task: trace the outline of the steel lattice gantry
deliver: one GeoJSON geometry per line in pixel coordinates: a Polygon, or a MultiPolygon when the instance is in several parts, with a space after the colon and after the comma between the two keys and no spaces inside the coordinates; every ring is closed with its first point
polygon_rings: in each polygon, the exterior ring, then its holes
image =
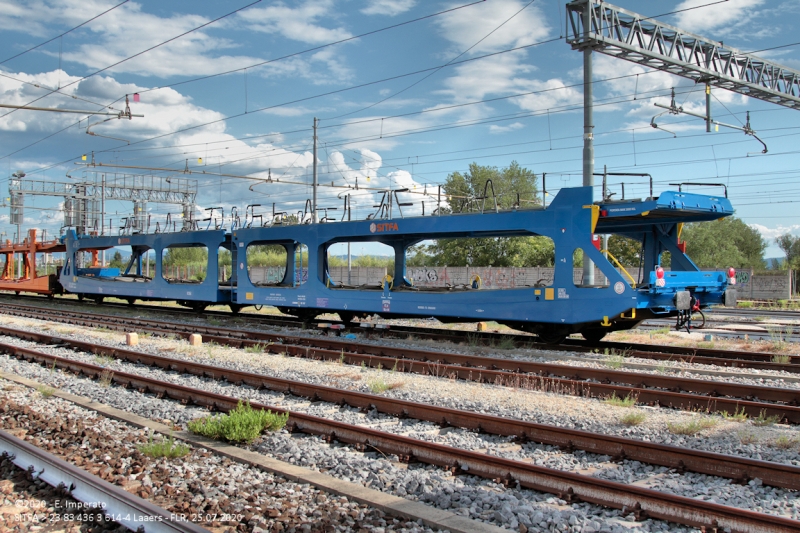
{"type": "Polygon", "coordinates": [[[607,3],[594,0],[578,0],[567,4],[568,25],[567,42],[575,49],[591,48],[605,54],[613,56],[752,97],[800,110],[800,73],[787,67],[738,50],[723,44],[679,29],[607,3]],[[586,9],[590,9],[590,26],[586,32],[583,15],[586,9]]]}
{"type": "Polygon", "coordinates": [[[133,228],[141,232],[146,226],[146,206],[147,202],[178,204],[183,206],[184,222],[184,230],[191,229],[192,219],[197,193],[197,181],[174,177],[166,178],[141,175],[115,175],[107,180],[100,180],[96,173],[92,181],[86,175],[81,182],[71,183],[27,179],[22,176],[14,176],[9,179],[9,189],[12,199],[12,213],[16,209],[21,218],[24,195],[64,197],[65,226],[73,226],[79,229],[79,233],[98,229],[98,224],[102,216],[101,204],[103,200],[126,200],[134,203],[133,228]]]}

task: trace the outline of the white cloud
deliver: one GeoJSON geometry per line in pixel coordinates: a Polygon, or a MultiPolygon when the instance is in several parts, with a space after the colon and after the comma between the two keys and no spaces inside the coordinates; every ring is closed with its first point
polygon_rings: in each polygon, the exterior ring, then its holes
{"type": "Polygon", "coordinates": [[[800,225],[797,224],[788,226],[779,225],[773,228],[768,227],[760,224],[747,224],[752,228],[758,231],[769,244],[774,244],[776,238],[787,233],[796,235],[800,234],[800,225]]]}
{"type": "Polygon", "coordinates": [[[380,15],[395,16],[407,11],[416,5],[416,0],[367,0],[367,6],[360,11],[367,15],[380,15]]]}
{"type": "Polygon", "coordinates": [[[289,7],[281,3],[262,8],[251,8],[240,13],[239,18],[244,21],[249,29],[269,34],[276,33],[293,40],[311,44],[322,44],[351,37],[351,33],[342,28],[326,28],[318,24],[318,20],[325,20],[330,19],[335,7],[333,0],[322,0],[315,2],[307,2],[297,7],[289,7]]]}
{"type": "Polygon", "coordinates": [[[459,53],[474,45],[481,39],[490,35],[472,50],[471,54],[480,54],[530,44],[548,38],[551,29],[544,15],[536,3],[519,12],[526,3],[515,0],[498,0],[483,3],[453,12],[444,17],[437,18],[437,23],[442,30],[443,36],[455,44],[459,53]],[[503,24],[501,28],[489,35],[493,31],[503,24]]]}
{"type": "MultiPolygon", "coordinates": [[[[677,13],[675,25],[683,30],[701,34],[714,31],[722,35],[736,33],[741,27],[751,24],[755,9],[764,3],[764,0],[727,0],[726,2],[677,13]]],[[[673,9],[680,10],[709,4],[708,0],[684,0],[673,9]]]]}
{"type": "Polygon", "coordinates": [[[507,126],[503,126],[493,125],[490,126],[489,131],[492,134],[499,134],[517,130],[524,128],[524,124],[516,122],[507,126]]]}

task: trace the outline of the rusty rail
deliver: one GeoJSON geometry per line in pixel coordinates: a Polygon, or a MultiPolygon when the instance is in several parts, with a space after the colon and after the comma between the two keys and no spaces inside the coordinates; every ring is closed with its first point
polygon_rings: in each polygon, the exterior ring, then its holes
{"type": "MultiPolygon", "coordinates": [[[[756,478],[761,479],[765,484],[800,491],[800,467],[694,450],[551,426],[520,420],[384,397],[376,395],[293,381],[129,350],[93,345],[83,342],[74,342],[67,345],[96,354],[116,357],[136,363],[250,386],[256,389],[261,388],[334,404],[347,405],[366,410],[374,409],[393,416],[406,417],[503,436],[515,436],[519,442],[529,441],[556,446],[569,451],[577,449],[601,455],[607,455],[616,461],[627,459],[661,466],[733,479],[743,483],[756,478]]],[[[78,366],[70,367],[85,373],[94,371],[99,367],[49,355],[30,349],[0,343],[0,351],[48,365],[54,362],[61,366],[65,360],[78,366]]],[[[61,338],[43,335],[39,338],[46,342],[60,344],[61,338]]]]}
{"type": "MultiPolygon", "coordinates": [[[[786,518],[731,507],[620,483],[613,482],[460,449],[329,420],[301,413],[289,412],[289,429],[317,435],[353,445],[358,449],[374,448],[384,454],[393,454],[405,460],[412,459],[446,468],[456,473],[467,473],[509,484],[519,483],[522,487],[551,493],[568,502],[583,501],[623,510],[623,513],[634,513],[638,519],[649,517],[707,529],[728,528],[732,531],[746,533],[779,533],[800,531],[800,522],[786,518]]],[[[237,406],[238,399],[121,372],[115,372],[112,380],[124,386],[227,412],[237,406]]],[[[105,368],[12,346],[18,354],[27,353],[29,357],[48,365],[54,363],[73,372],[98,376],[105,368]]],[[[253,403],[253,407],[284,413],[288,411],[276,407],[253,403]]]]}

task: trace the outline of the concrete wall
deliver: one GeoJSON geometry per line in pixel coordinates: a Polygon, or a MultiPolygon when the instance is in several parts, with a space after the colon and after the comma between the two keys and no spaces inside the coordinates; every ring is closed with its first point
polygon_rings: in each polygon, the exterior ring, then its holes
{"type": "Polygon", "coordinates": [[[752,270],[742,269],[737,272],[737,298],[742,300],[757,299],[789,299],[792,294],[792,271],[756,272],[755,274],[752,270]]]}

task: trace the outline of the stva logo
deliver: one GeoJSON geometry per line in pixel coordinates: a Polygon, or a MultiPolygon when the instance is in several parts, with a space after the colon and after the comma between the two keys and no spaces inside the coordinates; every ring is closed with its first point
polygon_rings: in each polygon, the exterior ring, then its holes
{"type": "Polygon", "coordinates": [[[390,222],[388,223],[370,223],[370,233],[393,231],[399,231],[398,223],[390,222]]]}

